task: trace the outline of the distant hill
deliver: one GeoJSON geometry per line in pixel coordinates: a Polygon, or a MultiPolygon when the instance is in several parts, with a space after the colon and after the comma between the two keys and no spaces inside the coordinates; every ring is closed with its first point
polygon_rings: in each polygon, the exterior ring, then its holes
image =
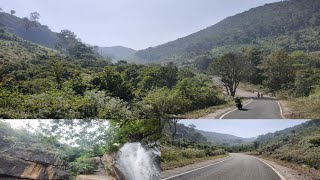
{"type": "Polygon", "coordinates": [[[114,60],[125,60],[132,59],[136,51],[136,50],[129,48],[121,46],[113,46],[111,47],[98,47],[98,53],[104,57],[107,58],[112,58],[114,60]]]}
{"type": "Polygon", "coordinates": [[[244,143],[249,143],[254,141],[256,139],[254,138],[246,138],[238,137],[233,135],[227,134],[218,133],[214,132],[210,132],[199,130],[195,130],[198,132],[203,135],[203,136],[207,138],[208,141],[216,144],[231,145],[238,145],[244,143]]]}
{"type": "Polygon", "coordinates": [[[19,37],[32,42],[38,44],[48,47],[53,48],[58,38],[55,33],[51,31],[48,27],[40,24],[41,23],[37,23],[37,27],[33,27],[28,30],[27,32],[25,28],[24,29],[24,24],[22,23],[22,19],[16,16],[7,13],[1,12],[0,15],[0,23],[4,25],[5,25],[5,29],[19,37]]]}
{"type": "MultiPolygon", "coordinates": [[[[199,142],[197,143],[209,142],[218,145],[240,145],[240,144],[253,142],[256,138],[245,138],[239,137],[232,135],[213,132],[202,131],[190,126],[186,126],[183,124],[178,123],[177,126],[177,138],[182,138],[186,139],[190,141],[199,142]]],[[[169,132],[169,129],[165,131],[169,132]]]]}
{"type": "Polygon", "coordinates": [[[179,61],[183,63],[198,56],[209,52],[215,56],[230,51],[240,51],[243,47],[254,46],[260,47],[266,50],[274,49],[279,47],[289,51],[299,50],[308,51],[320,51],[320,0],[288,0],[264,5],[227,18],[216,24],[205,29],[185,37],[154,47],[143,50],[137,51],[135,55],[142,62],[179,61]]]}

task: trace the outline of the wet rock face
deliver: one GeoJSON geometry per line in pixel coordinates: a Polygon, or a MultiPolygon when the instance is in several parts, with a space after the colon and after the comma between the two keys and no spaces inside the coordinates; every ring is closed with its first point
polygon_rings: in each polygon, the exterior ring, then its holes
{"type": "Polygon", "coordinates": [[[61,160],[55,153],[51,152],[44,151],[39,149],[27,148],[20,148],[15,142],[8,140],[0,138],[0,177],[6,177],[6,179],[16,179],[20,178],[33,179],[41,179],[46,180],[61,179],[61,180],[70,178],[68,172],[64,170],[66,167],[66,163],[61,160]]]}

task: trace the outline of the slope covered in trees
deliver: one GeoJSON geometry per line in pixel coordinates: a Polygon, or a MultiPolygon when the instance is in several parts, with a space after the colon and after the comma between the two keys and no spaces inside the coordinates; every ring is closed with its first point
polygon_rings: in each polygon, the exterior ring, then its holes
{"type": "Polygon", "coordinates": [[[27,18],[20,18],[16,16],[13,14],[9,14],[4,12],[0,12],[0,22],[4,27],[6,30],[14,34],[19,37],[37,44],[43,45],[44,46],[53,48],[58,39],[57,35],[48,28],[50,27],[41,24],[37,22],[34,23],[32,27],[27,25],[31,22],[28,22],[27,18]]]}
{"type": "Polygon", "coordinates": [[[320,47],[319,39],[320,35],[320,1],[316,0],[290,0],[274,3],[251,9],[247,11],[228,18],[210,27],[190,35],[165,44],[139,51],[135,54],[142,62],[159,62],[164,60],[173,61],[181,61],[185,64],[187,60],[194,59],[196,56],[208,53],[217,56],[230,51],[239,51],[242,47],[253,46],[261,47],[266,50],[277,48],[282,48],[288,51],[300,50],[307,51],[319,51],[320,47]]]}
{"type": "Polygon", "coordinates": [[[260,154],[268,156],[282,160],[299,164],[303,164],[308,166],[319,170],[320,166],[320,158],[319,154],[320,150],[320,120],[313,120],[303,124],[272,133],[267,133],[269,134],[259,136],[257,139],[259,146],[257,150],[260,154]]]}

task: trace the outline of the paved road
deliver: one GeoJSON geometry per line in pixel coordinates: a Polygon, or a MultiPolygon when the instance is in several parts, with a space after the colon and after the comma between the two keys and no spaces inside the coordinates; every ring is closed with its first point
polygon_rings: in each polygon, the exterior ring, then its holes
{"type": "Polygon", "coordinates": [[[272,170],[269,166],[257,159],[252,156],[241,154],[231,154],[231,158],[219,163],[194,171],[174,177],[170,178],[170,177],[165,179],[172,180],[279,180],[281,179],[276,172],[272,170]]]}
{"type": "Polygon", "coordinates": [[[248,105],[244,106],[243,110],[235,110],[227,114],[221,114],[218,118],[222,117],[222,119],[282,119],[281,113],[280,112],[280,108],[276,99],[266,97],[260,98],[252,97],[252,100],[248,105]]]}

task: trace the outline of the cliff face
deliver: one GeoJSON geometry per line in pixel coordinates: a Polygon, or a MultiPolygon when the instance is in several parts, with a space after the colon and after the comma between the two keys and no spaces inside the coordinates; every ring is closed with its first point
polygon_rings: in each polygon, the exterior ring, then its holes
{"type": "Polygon", "coordinates": [[[64,161],[62,161],[56,153],[52,152],[45,151],[35,147],[29,146],[27,147],[23,144],[7,139],[3,137],[0,137],[0,175],[1,179],[18,179],[23,178],[36,180],[37,179],[49,180],[58,179],[68,179],[69,175],[67,171],[65,170],[67,165],[64,161]]]}

